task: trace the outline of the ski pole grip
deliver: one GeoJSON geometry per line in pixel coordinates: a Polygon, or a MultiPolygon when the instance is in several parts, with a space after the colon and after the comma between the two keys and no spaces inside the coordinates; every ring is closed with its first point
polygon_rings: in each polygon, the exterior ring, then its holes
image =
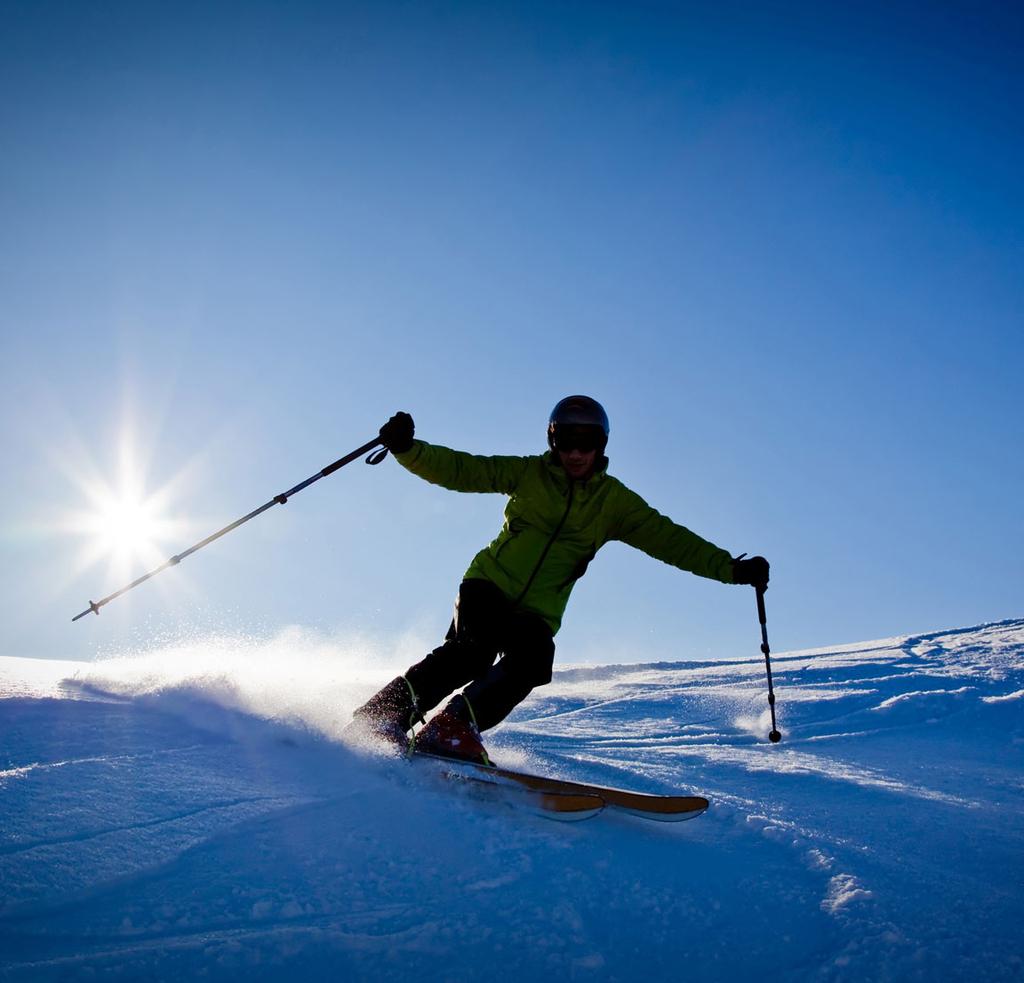
{"type": "Polygon", "coordinates": [[[756,590],[757,602],[759,621],[762,626],[766,625],[766,615],[764,599],[764,590],[759,587],[756,590]]]}

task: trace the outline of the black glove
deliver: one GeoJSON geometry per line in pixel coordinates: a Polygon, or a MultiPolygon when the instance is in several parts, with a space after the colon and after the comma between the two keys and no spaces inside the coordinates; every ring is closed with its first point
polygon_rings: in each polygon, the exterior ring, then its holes
{"type": "Polygon", "coordinates": [[[733,580],[735,584],[752,585],[763,591],[768,588],[770,563],[763,557],[757,556],[750,558],[744,558],[747,554],[743,554],[732,561],[733,580]]]}
{"type": "Polygon", "coordinates": [[[400,411],[391,417],[388,422],[380,428],[379,435],[385,446],[393,453],[398,454],[407,451],[412,447],[414,435],[414,420],[408,413],[400,411]]]}

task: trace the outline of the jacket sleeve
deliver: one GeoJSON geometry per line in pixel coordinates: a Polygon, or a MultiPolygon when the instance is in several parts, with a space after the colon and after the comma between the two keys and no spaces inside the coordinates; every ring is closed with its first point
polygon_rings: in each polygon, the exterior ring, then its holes
{"type": "Polygon", "coordinates": [[[401,465],[414,474],[430,482],[455,491],[512,494],[518,485],[528,465],[530,457],[508,456],[479,456],[416,440],[410,450],[393,456],[401,465]]]}
{"type": "Polygon", "coordinates": [[[624,488],[624,498],[620,523],[613,538],[626,543],[666,563],[695,574],[729,584],[733,583],[730,554],[658,512],[632,491],[624,488]]]}

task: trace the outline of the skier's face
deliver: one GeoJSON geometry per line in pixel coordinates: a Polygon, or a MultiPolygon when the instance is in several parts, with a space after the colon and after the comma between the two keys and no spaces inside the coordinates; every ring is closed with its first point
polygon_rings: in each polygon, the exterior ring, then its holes
{"type": "Polygon", "coordinates": [[[558,454],[563,468],[573,480],[586,480],[594,472],[598,452],[594,449],[585,451],[577,448],[570,450],[559,450],[558,454]]]}

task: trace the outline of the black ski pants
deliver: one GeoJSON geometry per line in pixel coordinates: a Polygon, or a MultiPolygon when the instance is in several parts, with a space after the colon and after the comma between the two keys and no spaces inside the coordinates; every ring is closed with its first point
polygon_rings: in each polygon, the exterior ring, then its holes
{"type": "Polygon", "coordinates": [[[460,585],[453,619],[444,643],[407,671],[406,676],[416,695],[420,711],[426,713],[459,687],[466,686],[462,693],[470,705],[478,727],[482,731],[494,726],[506,717],[535,687],[551,681],[555,647],[552,633],[546,622],[537,615],[517,610],[500,589],[485,579],[468,579],[460,585]]]}

